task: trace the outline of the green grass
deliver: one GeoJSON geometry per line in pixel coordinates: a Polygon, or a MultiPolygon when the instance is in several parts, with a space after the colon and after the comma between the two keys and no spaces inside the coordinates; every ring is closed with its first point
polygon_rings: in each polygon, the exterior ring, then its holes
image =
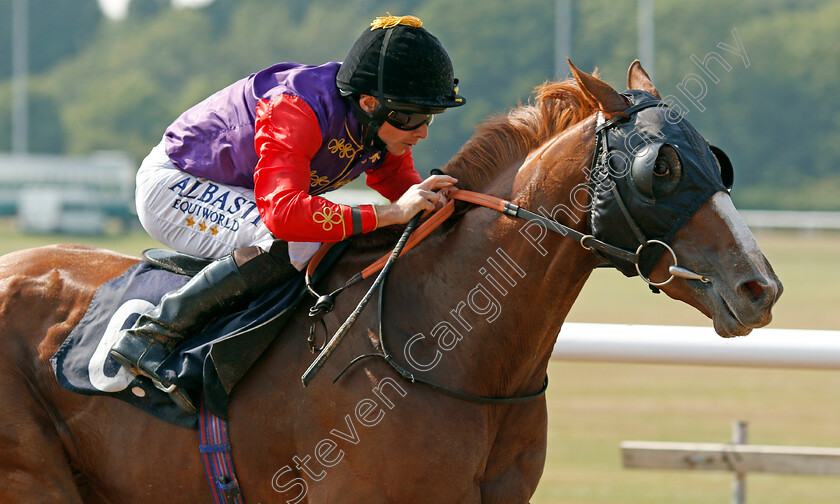
{"type": "MultiPolygon", "coordinates": [[[[552,362],[549,371],[551,383],[547,393],[549,413],[548,455],[544,475],[532,503],[593,504],[597,503],[672,504],[728,503],[732,478],[729,473],[622,469],[619,444],[623,440],[699,442],[729,442],[732,420],[749,420],[751,444],[840,447],[840,404],[836,399],[840,384],[840,372],[820,371],[625,364],[552,362]]],[[[775,309],[772,327],[840,330],[840,263],[840,234],[762,233],[757,240],[786,288],[775,309]]],[[[614,271],[595,271],[567,320],[583,322],[695,325],[712,324],[694,309],[661,295],[652,295],[638,279],[626,279],[614,271]]],[[[759,504],[788,504],[840,502],[840,478],[754,474],[747,477],[747,502],[759,504]]]]}
{"type": "MultiPolygon", "coordinates": [[[[815,234],[766,232],[755,235],[760,246],[784,285],[784,293],[774,309],[774,320],[770,327],[809,329],[840,329],[840,287],[837,283],[840,279],[840,234],[834,233],[815,234]]],[[[711,325],[710,321],[690,306],[673,300],[663,294],[653,295],[638,278],[627,278],[612,270],[596,270],[587,283],[567,319],[571,322],[589,322],[676,325],[711,325]]]]}
{"type": "MultiPolygon", "coordinates": [[[[545,472],[532,504],[562,503],[567,504],[700,504],[729,502],[731,477],[728,473],[676,471],[622,470],[618,444],[623,440],[729,442],[732,420],[750,421],[750,443],[761,444],[840,447],[840,402],[836,401],[840,384],[840,373],[829,371],[773,370],[683,366],[552,362],[550,367],[548,455],[545,472]]],[[[767,233],[756,236],[786,288],[777,306],[772,327],[840,330],[840,264],[840,234],[767,233]]],[[[613,271],[596,271],[567,320],[581,322],[711,325],[709,321],[686,305],[649,291],[638,279],[627,279],[613,271]]],[[[752,474],[748,478],[748,502],[756,504],[789,504],[840,502],[840,479],[752,474]]],[[[0,253],[57,242],[87,243],[135,255],[158,243],[141,233],[106,237],[42,236],[20,235],[7,226],[0,226],[0,253]]]]}
{"type": "Polygon", "coordinates": [[[19,250],[60,243],[75,243],[96,246],[139,257],[140,253],[147,248],[156,247],[163,246],[143,232],[138,231],[124,234],[108,234],[100,236],[85,236],[54,234],[24,234],[16,231],[13,220],[0,220],[0,255],[19,250]]]}
{"type": "MultiPolygon", "coordinates": [[[[824,371],[741,369],[732,368],[553,362],[550,367],[548,456],[543,478],[532,503],[728,503],[731,476],[727,473],[622,469],[618,443],[624,440],[703,442],[729,442],[731,421],[749,420],[751,444],[840,447],[840,432],[837,428],[840,412],[836,392],[840,386],[840,373],[824,371]]],[[[840,480],[835,478],[757,475],[748,476],[748,502],[762,504],[821,502],[840,502],[840,480]]]]}

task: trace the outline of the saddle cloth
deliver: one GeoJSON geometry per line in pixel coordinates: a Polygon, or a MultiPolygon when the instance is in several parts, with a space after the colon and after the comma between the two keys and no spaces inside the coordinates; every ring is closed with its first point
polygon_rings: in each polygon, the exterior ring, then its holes
{"type": "MultiPolygon", "coordinates": [[[[149,310],[156,305],[164,294],[185,284],[190,277],[155,268],[143,261],[130,268],[122,275],[102,285],[95,294],[86,314],[50,360],[59,384],[71,391],[88,395],[108,395],[125,401],[164,420],[189,428],[198,429],[197,416],[180,409],[146,377],[134,375],[121,367],[107,354],[122,330],[132,326],[141,313],[149,310]]],[[[184,389],[198,405],[203,395],[205,405],[216,415],[226,419],[229,396],[234,386],[272,341],[302,299],[306,296],[303,272],[277,288],[264,293],[239,312],[228,314],[214,321],[199,334],[189,338],[163,362],[161,377],[184,389]]]]}

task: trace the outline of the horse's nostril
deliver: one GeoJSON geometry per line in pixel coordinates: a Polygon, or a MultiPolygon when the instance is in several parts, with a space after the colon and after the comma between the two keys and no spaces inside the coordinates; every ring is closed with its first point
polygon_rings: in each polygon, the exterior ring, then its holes
{"type": "Polygon", "coordinates": [[[743,284],[741,288],[744,293],[749,295],[753,300],[758,300],[763,296],[765,288],[762,285],[762,284],[755,280],[751,280],[743,284]]]}

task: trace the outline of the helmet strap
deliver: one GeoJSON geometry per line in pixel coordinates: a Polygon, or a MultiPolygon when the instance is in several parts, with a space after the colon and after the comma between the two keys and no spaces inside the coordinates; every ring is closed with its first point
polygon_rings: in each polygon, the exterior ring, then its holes
{"type": "Polygon", "coordinates": [[[384,123],[389,111],[384,105],[383,89],[384,85],[384,69],[387,49],[394,30],[393,28],[388,28],[383,39],[379,57],[378,70],[377,88],[375,97],[378,101],[378,105],[372,114],[364,110],[360,104],[358,98],[350,97],[354,112],[357,119],[362,125],[364,129],[364,136],[362,142],[362,147],[365,152],[375,149],[385,151],[387,147],[378,135],[378,131],[384,123]]]}
{"type": "Polygon", "coordinates": [[[377,83],[377,96],[378,104],[370,118],[364,139],[363,145],[373,147],[380,150],[385,151],[387,147],[378,134],[379,129],[384,123],[389,111],[384,105],[384,98],[383,94],[384,82],[384,70],[387,51],[391,37],[394,32],[394,28],[386,29],[386,33],[383,39],[379,57],[377,83]]]}
{"type": "Polygon", "coordinates": [[[362,126],[364,135],[361,144],[364,152],[368,152],[374,149],[384,151],[388,148],[378,135],[378,131],[384,123],[388,113],[388,109],[379,103],[373,113],[369,113],[361,107],[358,99],[351,96],[346,97],[352,104],[354,114],[356,118],[362,126]]]}

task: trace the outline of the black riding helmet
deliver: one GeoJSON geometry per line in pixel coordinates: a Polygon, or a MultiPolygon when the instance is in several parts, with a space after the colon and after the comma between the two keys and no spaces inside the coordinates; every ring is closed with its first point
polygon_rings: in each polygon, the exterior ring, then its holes
{"type": "Polygon", "coordinates": [[[422,27],[422,22],[414,16],[389,17],[379,17],[361,34],[352,47],[337,73],[336,84],[342,94],[350,99],[356,116],[366,129],[363,147],[385,148],[378,136],[378,130],[386,120],[400,129],[413,129],[431,121],[432,115],[465,104],[465,99],[457,93],[458,80],[454,78],[451,60],[437,38],[422,27]],[[370,115],[358,105],[358,97],[363,94],[374,96],[380,101],[377,109],[370,115]]]}

